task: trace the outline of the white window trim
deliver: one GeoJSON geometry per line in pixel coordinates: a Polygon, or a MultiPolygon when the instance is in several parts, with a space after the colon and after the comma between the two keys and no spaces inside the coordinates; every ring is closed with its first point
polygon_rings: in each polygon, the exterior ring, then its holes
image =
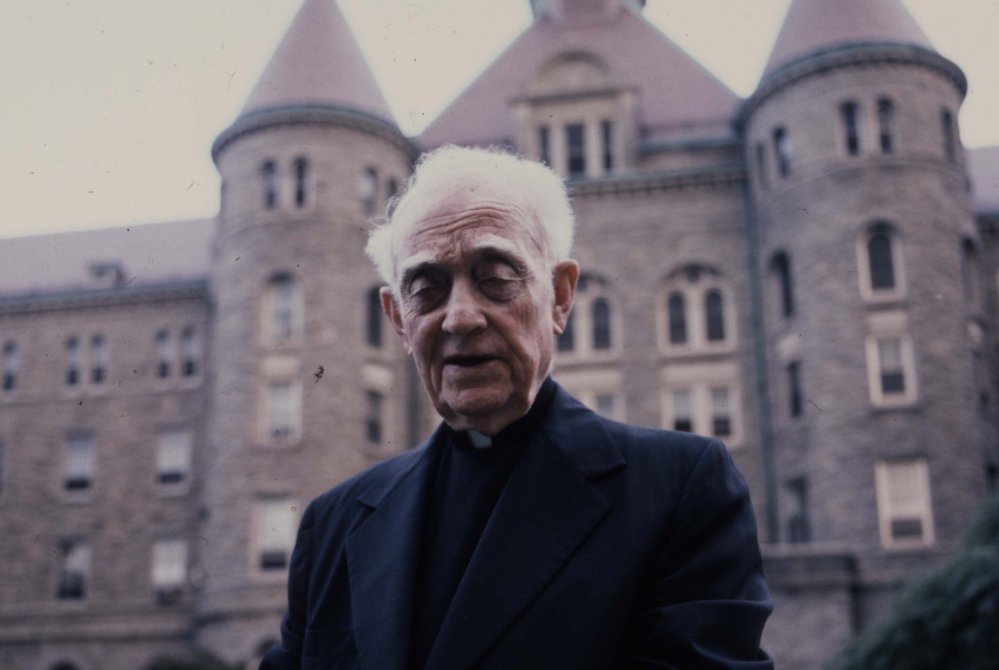
{"type": "Polygon", "coordinates": [[[873,289],[871,285],[870,262],[868,251],[868,242],[876,227],[872,225],[865,228],[857,238],[856,247],[859,289],[862,299],[866,302],[877,303],[898,301],[905,298],[907,294],[907,278],[901,237],[894,226],[888,225],[887,229],[891,243],[891,254],[893,266],[895,285],[893,289],[873,289]]]}
{"type": "Polygon", "coordinates": [[[708,364],[684,364],[680,366],[667,366],[661,372],[661,394],[660,398],[663,427],[672,431],[675,417],[673,410],[673,391],[686,389],[691,391],[692,417],[692,433],[713,437],[713,421],[711,389],[722,387],[727,388],[729,393],[729,415],[731,430],[731,435],[716,437],[732,449],[737,449],[743,446],[745,438],[743,420],[741,391],[737,365],[732,363],[712,363],[708,364]]]}
{"type": "Polygon", "coordinates": [[[64,465],[61,475],[59,485],[65,500],[72,502],[85,502],[91,499],[96,486],[98,467],[98,446],[96,437],[91,434],[70,435],[66,440],[64,456],[64,465]],[[71,462],[72,444],[79,441],[89,445],[88,464],[86,468],[89,481],[87,488],[80,490],[70,490],[65,486],[71,475],[71,462]]]}
{"type": "Polygon", "coordinates": [[[869,396],[872,404],[879,407],[902,407],[914,404],[918,398],[918,389],[913,348],[911,339],[907,334],[896,332],[883,332],[869,335],[866,340],[866,353],[869,396]],[[900,341],[902,369],[904,377],[905,388],[903,393],[887,395],[883,393],[881,382],[881,367],[880,354],[878,345],[879,341],[894,339],[900,341]]]}
{"type": "Polygon", "coordinates": [[[150,561],[150,583],[154,591],[171,591],[183,589],[186,585],[188,580],[188,558],[189,554],[187,542],[181,539],[163,539],[155,542],[152,547],[150,561]]]}
{"type": "Polygon", "coordinates": [[[369,363],[362,368],[362,385],[361,390],[363,400],[364,412],[361,416],[360,443],[369,456],[382,457],[401,451],[404,447],[403,441],[397,439],[398,435],[397,428],[400,424],[398,417],[396,386],[396,375],[391,366],[369,363]],[[367,400],[366,395],[369,391],[381,394],[381,441],[378,445],[367,441],[367,400]]]}
{"type": "Polygon", "coordinates": [[[276,496],[256,499],[252,508],[251,531],[251,542],[249,542],[249,557],[252,574],[265,581],[282,581],[286,580],[296,539],[298,525],[300,521],[299,504],[296,498],[289,496],[276,496]],[[264,545],[265,536],[269,534],[263,529],[266,521],[267,508],[287,507],[291,527],[283,531],[277,531],[273,534],[286,534],[282,547],[268,547],[264,545]],[[268,548],[279,548],[286,551],[287,566],[280,570],[265,570],[261,567],[260,560],[262,552],[268,548]]]}
{"type": "Polygon", "coordinates": [[[924,457],[893,460],[879,460],[875,466],[875,478],[879,532],[882,547],[889,549],[906,549],[932,546],[935,541],[935,534],[928,463],[924,457]],[[892,508],[889,498],[889,471],[892,465],[901,463],[914,463],[918,470],[919,483],[921,488],[920,509],[916,511],[922,523],[923,531],[922,538],[910,540],[900,540],[893,538],[891,530],[891,521],[898,516],[892,508]]]}
{"type": "Polygon", "coordinates": [[[300,278],[291,273],[277,273],[268,279],[264,285],[263,298],[260,302],[261,310],[260,326],[261,330],[261,339],[267,346],[276,347],[285,347],[298,345],[302,341],[304,332],[304,287],[300,278]],[[278,280],[284,274],[290,281],[292,286],[291,305],[292,310],[290,332],[287,337],[279,336],[276,329],[275,316],[275,309],[277,301],[277,289],[280,283],[278,280]]]}
{"type": "Polygon", "coordinates": [[[283,447],[296,445],[302,440],[303,424],[303,397],[301,380],[295,379],[278,377],[265,379],[261,385],[259,407],[259,434],[261,442],[266,445],[283,447]],[[272,435],[271,416],[271,388],[277,385],[289,385],[291,412],[288,436],[276,437],[272,435]]]}
{"type": "Polygon", "coordinates": [[[185,429],[171,429],[157,432],[155,479],[157,490],[161,495],[170,496],[184,495],[190,491],[193,468],[193,432],[185,429]],[[164,441],[171,438],[167,436],[173,436],[181,442],[182,456],[184,461],[183,478],[180,482],[159,482],[164,459],[164,450],[168,448],[164,441]]]}

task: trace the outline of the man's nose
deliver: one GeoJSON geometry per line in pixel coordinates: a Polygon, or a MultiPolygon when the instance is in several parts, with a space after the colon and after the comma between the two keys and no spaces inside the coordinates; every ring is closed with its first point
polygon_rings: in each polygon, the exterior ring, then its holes
{"type": "Polygon", "coordinates": [[[486,319],[473,288],[465,281],[456,281],[453,285],[445,308],[446,312],[442,328],[447,332],[456,335],[463,336],[485,328],[486,324],[486,319]]]}

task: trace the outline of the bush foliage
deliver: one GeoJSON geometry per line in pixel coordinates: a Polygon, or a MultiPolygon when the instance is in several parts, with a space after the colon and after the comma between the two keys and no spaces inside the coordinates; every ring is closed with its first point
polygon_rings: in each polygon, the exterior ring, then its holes
{"type": "Polygon", "coordinates": [[[968,534],[961,552],[946,564],[906,589],[899,598],[885,623],[860,636],[844,650],[831,666],[837,670],[999,670],[999,494],[992,496],[968,534]]]}

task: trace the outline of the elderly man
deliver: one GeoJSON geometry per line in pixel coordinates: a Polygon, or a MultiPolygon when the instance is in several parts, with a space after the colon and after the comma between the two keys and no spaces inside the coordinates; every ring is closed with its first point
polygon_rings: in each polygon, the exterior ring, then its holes
{"type": "Polygon", "coordinates": [[[304,514],[291,566],[288,610],[282,625],[282,642],[265,657],[262,668],[467,669],[692,668],[772,668],[758,644],[770,607],[746,485],[719,442],[683,433],[637,428],[605,420],[575,401],[551,379],[555,336],[565,329],[580,268],[569,256],[574,224],[562,180],[541,165],[496,152],[448,147],[424,157],[389,219],[372,233],[367,250],[388,286],[381,291],[384,310],[412,357],[430,399],[444,422],[423,446],[374,467],[317,498],[304,514]]]}

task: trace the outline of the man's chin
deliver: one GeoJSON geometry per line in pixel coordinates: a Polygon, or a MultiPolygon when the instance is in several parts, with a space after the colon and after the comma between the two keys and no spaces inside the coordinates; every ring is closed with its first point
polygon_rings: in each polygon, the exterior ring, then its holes
{"type": "Polygon", "coordinates": [[[479,390],[464,390],[454,395],[448,394],[442,397],[442,402],[438,409],[449,425],[458,430],[474,430],[487,434],[495,434],[527,412],[527,407],[519,408],[508,393],[497,393],[496,389],[483,389],[479,390]]]}

